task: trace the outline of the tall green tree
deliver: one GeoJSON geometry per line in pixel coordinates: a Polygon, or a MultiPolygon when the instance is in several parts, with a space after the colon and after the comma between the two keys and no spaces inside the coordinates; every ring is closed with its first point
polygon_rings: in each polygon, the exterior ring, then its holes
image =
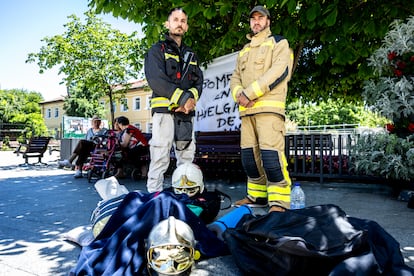
{"type": "Polygon", "coordinates": [[[26,62],[36,62],[40,69],[40,73],[55,66],[59,66],[59,74],[64,74],[63,81],[68,88],[69,94],[65,102],[65,110],[68,115],[75,116],[91,117],[95,114],[104,115],[104,107],[100,104],[101,98],[109,99],[112,121],[114,120],[113,102],[122,98],[128,88],[128,82],[132,79],[138,79],[142,67],[140,42],[137,36],[137,32],[128,35],[112,28],[109,24],[104,22],[90,11],[85,13],[86,18],[84,24],[75,14],[68,17],[71,21],[64,25],[67,30],[61,35],[43,38],[44,45],[38,53],[30,53],[26,62]]]}
{"type": "Polygon", "coordinates": [[[145,45],[149,46],[159,39],[159,35],[163,30],[162,25],[171,7],[182,6],[189,15],[189,30],[186,36],[186,42],[191,45],[206,63],[213,58],[239,50],[247,41],[245,36],[249,31],[248,15],[251,8],[257,4],[267,5],[272,18],[272,30],[274,34],[281,34],[288,39],[295,53],[297,65],[291,84],[290,97],[317,101],[328,98],[342,98],[349,101],[361,100],[360,92],[364,81],[371,73],[366,61],[369,56],[380,44],[391,22],[397,18],[403,19],[414,13],[414,1],[410,0],[322,0],[276,0],[254,1],[242,0],[196,1],[174,0],[165,1],[97,0],[89,0],[89,6],[99,13],[111,13],[115,16],[125,18],[144,25],[145,45]]]}
{"type": "Polygon", "coordinates": [[[39,92],[29,92],[25,90],[17,89],[12,89],[10,90],[0,90],[0,122],[5,123],[13,123],[25,125],[25,136],[28,138],[35,136],[47,135],[47,128],[44,122],[39,103],[44,100],[39,92]]]}

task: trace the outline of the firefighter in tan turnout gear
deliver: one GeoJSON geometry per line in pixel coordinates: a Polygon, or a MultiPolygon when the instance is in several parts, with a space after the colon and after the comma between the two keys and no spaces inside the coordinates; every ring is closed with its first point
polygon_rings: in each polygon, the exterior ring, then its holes
{"type": "Polygon", "coordinates": [[[293,62],[293,53],[287,40],[281,36],[272,35],[270,28],[270,13],[264,6],[255,6],[250,13],[250,25],[252,33],[246,36],[251,41],[239,52],[235,69],[231,79],[231,90],[233,98],[239,105],[239,111],[241,119],[241,155],[243,167],[248,177],[246,197],[234,203],[235,206],[246,205],[260,207],[269,206],[269,211],[283,211],[290,207],[290,196],[291,182],[287,169],[287,161],[284,154],[285,144],[285,105],[288,87],[288,82],[291,78],[293,62]]]}

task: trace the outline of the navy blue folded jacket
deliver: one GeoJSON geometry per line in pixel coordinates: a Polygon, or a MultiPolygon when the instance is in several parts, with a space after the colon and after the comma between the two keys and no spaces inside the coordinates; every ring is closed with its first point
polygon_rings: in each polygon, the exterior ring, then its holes
{"type": "Polygon", "coordinates": [[[158,193],[145,193],[137,191],[129,193],[125,198],[116,211],[111,217],[102,231],[90,245],[82,248],[76,267],[69,274],[74,275],[141,275],[145,273],[146,266],[145,253],[145,242],[152,228],[161,221],[172,216],[185,222],[192,228],[197,242],[196,249],[200,251],[202,257],[207,258],[221,256],[229,254],[228,248],[214,233],[207,229],[206,225],[185,205],[185,201],[189,198],[185,195],[176,195],[166,191],[158,193]]]}

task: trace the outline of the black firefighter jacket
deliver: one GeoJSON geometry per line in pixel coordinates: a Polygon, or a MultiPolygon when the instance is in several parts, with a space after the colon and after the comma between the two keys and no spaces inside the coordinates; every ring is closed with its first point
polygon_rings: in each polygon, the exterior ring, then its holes
{"type": "Polygon", "coordinates": [[[153,45],[146,55],[145,60],[145,74],[149,85],[153,91],[151,102],[152,113],[156,112],[163,113],[170,112],[179,106],[184,104],[189,98],[194,98],[197,102],[202,93],[203,79],[203,74],[199,66],[199,62],[197,56],[192,49],[183,43],[180,48],[175,41],[166,35],[164,41],[160,41],[153,45]]]}

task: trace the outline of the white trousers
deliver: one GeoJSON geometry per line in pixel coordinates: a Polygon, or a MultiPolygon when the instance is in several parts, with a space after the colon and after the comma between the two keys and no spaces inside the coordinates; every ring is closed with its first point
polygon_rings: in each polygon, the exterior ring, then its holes
{"type": "MultiPolygon", "coordinates": [[[[150,148],[150,160],[151,158],[148,175],[147,186],[148,193],[162,191],[164,188],[164,175],[168,168],[170,163],[170,159],[171,147],[174,147],[174,151],[178,166],[186,162],[193,162],[195,153],[194,129],[193,128],[192,140],[189,146],[184,150],[176,150],[174,140],[174,120],[172,114],[162,113],[154,113],[152,119],[152,137],[149,142],[150,148]]],[[[171,186],[170,182],[168,186],[171,186]]]]}

